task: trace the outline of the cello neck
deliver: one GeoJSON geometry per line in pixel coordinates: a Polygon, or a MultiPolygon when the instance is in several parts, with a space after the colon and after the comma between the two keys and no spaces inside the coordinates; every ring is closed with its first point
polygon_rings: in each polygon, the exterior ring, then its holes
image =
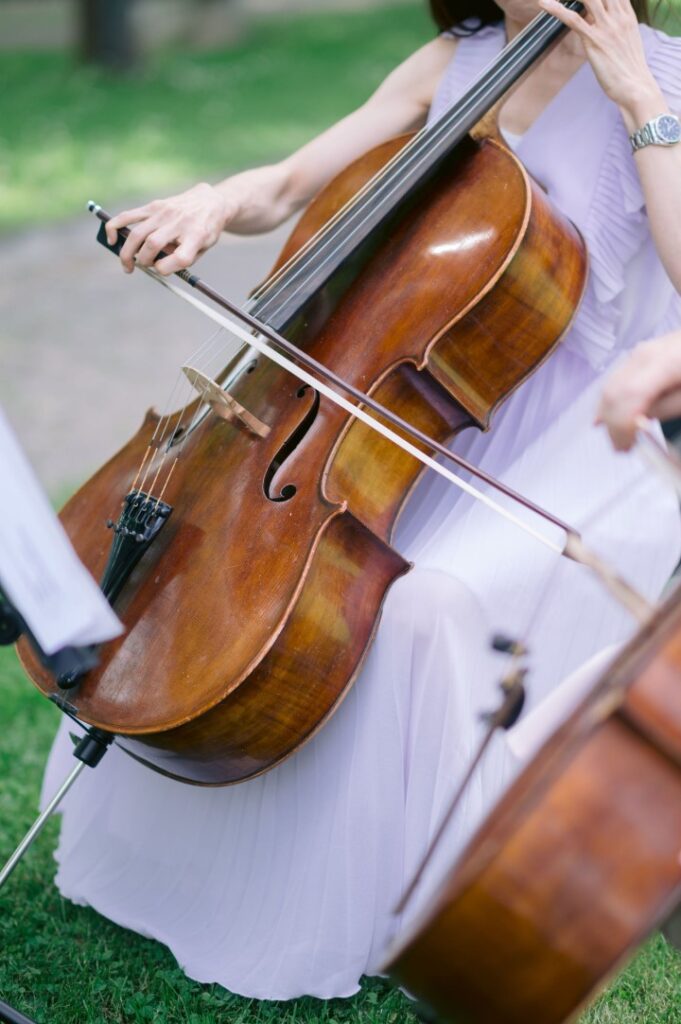
{"type": "MultiPolygon", "coordinates": [[[[543,13],[537,17],[504,48],[501,52],[483,71],[458,101],[437,121],[428,128],[427,136],[438,136],[437,151],[446,146],[448,151],[459,144],[483,117],[568,30],[565,25],[549,14],[543,13]]],[[[563,6],[580,14],[584,5],[578,0],[565,0],[563,6]]]]}
{"type": "MultiPolygon", "coordinates": [[[[407,200],[440,169],[444,161],[467,136],[473,127],[567,30],[561,22],[547,13],[542,13],[511,41],[474,82],[460,99],[439,119],[420,132],[370,184],[368,188],[342,211],[331,228],[323,232],[264,289],[249,310],[254,316],[278,330],[285,330],[305,308],[307,304],[365,242],[407,200]]],[[[584,9],[580,0],[567,0],[565,7],[578,12],[584,9]]]]}

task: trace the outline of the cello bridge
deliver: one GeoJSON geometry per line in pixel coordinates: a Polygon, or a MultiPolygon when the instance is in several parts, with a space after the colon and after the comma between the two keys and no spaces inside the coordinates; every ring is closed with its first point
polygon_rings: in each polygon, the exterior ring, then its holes
{"type": "Polygon", "coordinates": [[[271,428],[242,405],[216,382],[196,368],[185,364],[182,368],[185,375],[202,400],[208,404],[215,415],[226,421],[240,426],[258,437],[263,438],[267,437],[271,428]]]}

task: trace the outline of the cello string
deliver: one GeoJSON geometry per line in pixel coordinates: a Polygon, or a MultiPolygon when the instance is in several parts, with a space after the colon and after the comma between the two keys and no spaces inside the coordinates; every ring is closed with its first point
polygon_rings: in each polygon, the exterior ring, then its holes
{"type": "MultiPolygon", "coordinates": [[[[508,70],[512,69],[524,59],[526,51],[543,39],[556,23],[556,18],[547,14],[541,14],[506,48],[507,54],[505,60],[507,67],[496,58],[489,64],[458,114],[449,111],[433,126],[426,126],[417,135],[414,140],[400,151],[372,180],[378,181],[387,176],[387,168],[400,160],[411,148],[415,148],[416,141],[427,135],[428,148],[447,130],[450,121],[456,121],[456,115],[461,123],[466,112],[473,107],[476,100],[484,95],[488,87],[486,78],[490,77],[488,73],[499,64],[499,68],[496,73],[499,79],[508,70]]],[[[345,209],[351,209],[359,197],[370,188],[371,183],[368,184],[344,207],[300,250],[276,273],[258,291],[262,296],[283,274],[286,266],[302,263],[301,255],[313,245],[315,237],[321,238],[330,233],[331,226],[342,214],[345,209]]],[[[419,160],[419,153],[414,154],[418,161],[411,167],[412,172],[419,169],[429,155],[424,145],[424,156],[419,160]]],[[[263,311],[276,300],[282,289],[267,298],[263,311]]],[[[378,201],[386,203],[399,186],[399,181],[383,198],[378,201]]],[[[320,265],[324,267],[338,250],[339,245],[325,257],[320,265]]],[[[362,221],[343,241],[357,233],[365,221],[362,221]]],[[[301,284],[286,301],[298,294],[301,284]]],[[[253,297],[245,308],[252,308],[254,301],[253,297]]],[[[190,426],[195,424],[201,411],[197,410],[197,415],[190,426]]],[[[300,266],[298,276],[305,267],[300,266]]],[[[362,208],[356,212],[361,216],[362,208]]],[[[328,240],[332,244],[334,239],[328,240]]]]}
{"type": "MultiPolygon", "coordinates": [[[[191,360],[200,360],[208,357],[208,354],[211,350],[221,352],[219,341],[220,337],[224,332],[223,328],[217,327],[202,343],[189,358],[191,360]]],[[[171,416],[169,408],[174,399],[175,394],[179,386],[182,385],[182,390],[185,395],[191,396],[192,393],[191,388],[187,389],[186,385],[186,381],[180,369],[176,382],[167,402],[164,411],[164,417],[169,422],[171,416]]],[[[164,438],[167,425],[158,441],[159,447],[164,438]]],[[[182,398],[177,401],[182,403],[182,398]]],[[[155,439],[156,433],[152,439],[155,439]]]]}
{"type": "Polygon", "coordinates": [[[228,338],[218,351],[208,359],[201,362],[196,362],[190,359],[185,361],[190,365],[194,366],[199,369],[211,378],[215,378],[217,374],[225,365],[225,360],[231,358],[235,357],[237,353],[233,353],[230,358],[231,343],[234,340],[228,338]]]}
{"type": "MultiPolygon", "coordinates": [[[[204,401],[198,403],[192,419],[188,425],[181,441],[181,445],[183,445],[194,428],[198,425],[210,404],[204,401]]],[[[213,374],[209,372],[210,363],[203,367],[189,361],[191,365],[205,372],[206,376],[213,377],[213,374]]],[[[221,359],[219,365],[224,367],[224,351],[228,349],[228,343],[226,340],[217,358],[221,359]]],[[[236,359],[241,351],[242,353],[249,347],[242,343],[239,347],[236,352],[232,353],[231,360],[236,359]]],[[[194,392],[191,384],[189,384],[190,391],[194,392]]],[[[229,333],[225,332],[227,338],[229,333]]],[[[224,331],[223,327],[220,331],[224,331]]]]}
{"type": "MultiPolygon", "coordinates": [[[[139,524],[144,513],[144,490],[153,462],[153,452],[160,449],[172,418],[169,409],[181,382],[184,386],[183,393],[178,398],[179,407],[175,423],[170,435],[170,440],[176,437],[181,426],[186,409],[195,393],[180,370],[172,390],[166,402],[163,416],[159,419],[136,474],[128,489],[129,493],[139,490],[130,507],[139,509],[134,521],[139,524]],[[159,429],[165,420],[165,424],[159,438],[159,429]],[[138,481],[144,472],[138,488],[138,481]]],[[[218,358],[226,346],[226,340],[219,346],[219,338],[223,333],[227,337],[223,327],[218,326],[199,346],[189,358],[198,360],[202,353],[218,345],[218,358]]],[[[180,451],[192,427],[205,408],[205,403],[199,402],[191,421],[180,440],[180,451]]],[[[159,471],[164,465],[170,446],[169,441],[158,465],[159,471]]],[[[163,488],[164,492],[174,470],[179,450],[163,488]]],[[[157,471],[152,489],[158,476],[157,471]]],[[[160,499],[157,499],[156,508],[160,499]]]]}
{"type": "MultiPolygon", "coordinates": [[[[179,449],[176,453],[170,472],[162,489],[162,494],[166,490],[170,477],[174,470],[185,441],[191,429],[192,424],[201,410],[203,403],[199,402],[193,417],[181,440],[179,449]]],[[[136,522],[140,523],[144,508],[144,504],[141,494],[143,493],[153,462],[153,458],[149,462],[140,486],[137,501],[133,503],[133,509],[136,504],[139,508],[136,522]]],[[[160,473],[168,457],[170,449],[170,443],[168,443],[163,451],[149,492],[152,497],[160,473]]],[[[175,425],[170,435],[170,439],[176,436],[181,426],[185,411],[187,406],[181,406],[176,415],[175,425]]],[[[165,435],[165,430],[156,449],[159,449],[165,435]]],[[[220,334],[224,328],[220,328],[213,336],[213,338],[220,334]]],[[[157,509],[161,499],[160,496],[156,501],[155,509],[157,509]]],[[[190,400],[194,390],[188,387],[190,400]]],[[[170,423],[170,415],[167,422],[170,423]]]]}
{"type": "MultiPolygon", "coordinates": [[[[490,63],[470,91],[455,108],[445,113],[435,125],[427,126],[418,133],[413,140],[400,150],[390,162],[365,187],[370,189],[374,180],[379,182],[388,176],[388,168],[399,162],[407,155],[405,166],[400,168],[402,175],[395,185],[390,189],[394,175],[390,175],[387,195],[380,196],[380,188],[376,189],[370,200],[354,212],[352,219],[357,220],[375,199],[375,209],[386,203],[401,185],[407,173],[414,174],[431,156],[433,147],[463,125],[466,116],[474,109],[475,105],[489,90],[491,84],[495,84],[494,79],[489,73],[496,69],[497,81],[501,81],[504,75],[517,69],[529,50],[550,35],[556,21],[553,16],[541,14],[526,30],[528,37],[522,33],[506,48],[513,51],[508,53],[505,64],[500,64],[498,57],[490,63]]],[[[258,311],[262,317],[269,305],[276,300],[283,290],[283,286],[267,298],[263,308],[258,311]]],[[[306,268],[302,260],[294,276],[299,276],[306,268]]],[[[343,238],[342,243],[355,234],[361,224],[343,238]]],[[[322,240],[327,235],[326,224],[318,234],[322,240]]],[[[314,254],[315,266],[323,248],[328,248],[327,244],[314,254]]],[[[345,213],[346,207],[342,207],[332,222],[345,213]]],[[[351,200],[346,209],[352,213],[355,203],[351,200]]],[[[334,237],[326,239],[331,245],[334,241],[334,237]]],[[[298,253],[291,258],[296,261],[298,253]]],[[[268,287],[271,282],[264,282],[268,287]]],[[[314,242],[315,236],[309,242],[314,242]]],[[[293,294],[297,294],[299,287],[293,294]]],[[[322,265],[328,262],[327,258],[322,265]]]]}
{"type": "Polygon", "coordinates": [[[331,227],[355,205],[357,201],[385,177],[394,166],[408,156],[411,150],[415,149],[427,134],[429,145],[442,128],[454,121],[458,110],[460,123],[464,116],[485,93],[489,85],[490,74],[498,64],[503,72],[513,69],[513,63],[508,61],[511,56],[517,65],[546,32],[540,33],[538,29],[552,28],[556,20],[553,16],[542,14],[511,42],[506,49],[506,64],[502,64],[503,53],[488,64],[472,87],[475,91],[463,97],[466,102],[462,107],[461,100],[455,108],[444,113],[440,119],[433,124],[425,126],[346,203],[277,271],[272,275],[253,293],[252,301],[256,301],[279,280],[281,276],[295,265],[309,249],[328,233],[331,227]],[[543,18],[545,23],[542,27],[536,24],[543,18]],[[508,53],[511,47],[515,48],[512,53],[508,53]]]}
{"type": "MultiPolygon", "coordinates": [[[[451,123],[461,122],[466,113],[488,89],[495,79],[491,73],[497,67],[496,74],[498,79],[508,70],[512,69],[525,57],[525,51],[538,44],[541,38],[556,20],[551,15],[541,14],[506,48],[506,56],[493,60],[481,74],[477,84],[459,109],[448,111],[434,126],[426,126],[369,182],[357,194],[331,221],[284,265],[277,274],[264,283],[259,292],[261,296],[272,289],[276,281],[281,280],[286,268],[298,264],[300,273],[304,269],[301,265],[305,255],[313,245],[315,237],[321,238],[326,237],[332,243],[331,233],[334,225],[344,212],[357,206],[361,198],[374,187],[376,183],[388,177],[389,169],[407,157],[405,169],[414,174],[427,158],[428,151],[448,130],[451,123]],[[427,135],[427,145],[420,146],[427,135]],[[420,154],[419,147],[425,155],[419,159],[420,154]]],[[[181,377],[178,373],[178,379],[166,403],[163,416],[159,420],[150,444],[160,446],[165,437],[170,421],[169,408],[181,377]]],[[[377,206],[382,201],[385,205],[397,189],[397,184],[386,196],[377,198],[377,206]]],[[[282,289],[268,296],[266,306],[276,300],[282,289]]],[[[321,266],[326,265],[332,256],[328,254],[321,266]]],[[[214,338],[220,334],[219,330],[205,345],[210,345],[214,338]]],[[[198,408],[191,426],[201,412],[198,408]]],[[[146,472],[141,487],[145,487],[147,476],[146,472]]],[[[361,216],[363,209],[358,209],[355,214],[361,216]]],[[[142,463],[135,480],[144,468],[142,463]]],[[[354,237],[358,226],[348,237],[354,237]]],[[[195,366],[196,361],[193,355],[190,359],[195,366]]],[[[195,355],[205,350],[203,345],[195,355]]],[[[178,420],[174,433],[180,427],[178,420]]],[[[293,294],[300,292],[300,285],[293,294]]],[[[188,393],[191,397],[191,388],[188,393]]]]}
{"type": "MultiPolygon", "coordinates": [[[[162,493],[165,492],[169,479],[175,468],[179,456],[188,438],[194,429],[210,409],[210,404],[203,399],[196,403],[196,408],[192,417],[179,440],[179,446],[176,459],[172,466],[168,477],[163,486],[162,493]]],[[[223,354],[229,344],[229,335],[221,325],[218,329],[217,335],[224,334],[225,340],[214,361],[221,360],[219,365],[224,366],[224,359],[223,354]]],[[[185,409],[180,409],[179,418],[175,429],[171,434],[162,458],[161,466],[164,462],[172,447],[174,448],[173,441],[185,409]]],[[[231,353],[231,362],[252,347],[242,342],[235,352],[231,353]]],[[[187,383],[190,399],[194,393],[191,384],[187,383]]],[[[159,276],[152,271],[147,271],[154,279],[159,280],[159,276]]],[[[186,376],[182,374],[186,382],[186,376]]]]}
{"type": "Polygon", "coordinates": [[[154,512],[157,512],[159,506],[162,501],[171,478],[179,460],[179,455],[174,460],[169,472],[154,506],[154,512]]]}
{"type": "Polygon", "coordinates": [[[153,449],[151,444],[149,444],[145,452],[139,468],[138,467],[137,473],[128,489],[129,492],[133,492],[135,489],[140,476],[144,468],[148,458],[153,449]]]}
{"type": "MultiPolygon", "coordinates": [[[[144,512],[144,501],[141,496],[143,494],[147,478],[151,469],[153,460],[150,460],[141,484],[140,485],[137,501],[133,503],[132,507],[138,506],[138,513],[134,521],[139,524],[142,520],[144,512]]],[[[149,492],[149,496],[153,501],[153,493],[160,474],[169,454],[170,449],[167,445],[165,449],[162,453],[149,492]]],[[[180,456],[181,450],[181,446],[179,451],[175,454],[173,463],[163,486],[160,494],[155,502],[154,511],[156,511],[162,499],[180,456]]],[[[177,422],[173,432],[176,433],[178,429],[184,414],[184,407],[179,411],[177,422]]]]}
{"type": "MultiPolygon", "coordinates": [[[[132,483],[128,488],[129,492],[134,491],[147,462],[152,452],[161,446],[170,420],[170,408],[181,384],[186,380],[180,370],[166,401],[163,412],[157,423],[132,483]]],[[[212,345],[222,332],[223,328],[217,328],[195,351],[191,358],[197,358],[206,346],[212,345]]],[[[142,490],[147,477],[145,473],[140,490],[142,490]]],[[[184,392],[190,398],[192,393],[190,389],[184,392]]],[[[139,495],[137,501],[133,502],[133,507],[140,502],[139,495]]],[[[178,399],[178,403],[182,404],[181,395],[178,399]]]]}
{"type": "MultiPolygon", "coordinates": [[[[206,376],[219,380],[220,375],[211,370],[212,365],[223,367],[226,355],[229,363],[237,359],[240,353],[244,354],[249,347],[247,344],[241,343],[235,352],[229,352],[232,340],[223,327],[219,326],[209,340],[219,339],[223,335],[222,343],[209,356],[210,348],[204,353],[206,342],[184,361],[205,372],[206,376]]],[[[189,435],[200,420],[204,413],[207,403],[199,402],[192,418],[186,427],[179,443],[181,449],[189,435]]],[[[185,384],[188,404],[195,392],[180,369],[178,375],[185,384]]],[[[170,435],[169,447],[173,440],[173,434],[170,435]]],[[[157,276],[153,273],[149,276],[157,276]]]]}
{"type": "Polygon", "coordinates": [[[417,147],[427,134],[429,143],[458,116],[460,124],[465,115],[485,93],[489,87],[490,74],[498,64],[497,79],[500,80],[502,72],[513,70],[513,61],[509,57],[514,58],[516,67],[531,48],[543,40],[541,36],[549,33],[545,30],[552,29],[556,19],[549,15],[539,15],[537,19],[518,35],[507,50],[513,47],[513,53],[506,56],[507,68],[500,64],[503,54],[490,62],[481,73],[477,82],[471,87],[474,91],[466,94],[455,108],[444,113],[440,119],[433,124],[424,126],[395,156],[368,181],[350,201],[346,204],[299,250],[273,275],[262,284],[252,297],[257,300],[290,268],[319,240],[325,236],[330,228],[348,211],[355,205],[355,201],[364,195],[385,177],[391,169],[417,147]],[[541,19],[545,19],[545,24],[541,26],[536,25],[541,19]]]}
{"type": "MultiPolygon", "coordinates": [[[[179,386],[183,383],[184,379],[180,369],[178,373],[174,386],[168,397],[165,404],[163,413],[152,436],[152,442],[156,439],[162,422],[169,418],[170,414],[169,410],[179,386]]],[[[219,326],[204,340],[189,358],[192,360],[201,358],[205,349],[210,349],[223,331],[219,326]]],[[[159,446],[162,441],[163,434],[159,440],[159,446]]]]}
{"type": "MultiPolygon", "coordinates": [[[[222,360],[222,354],[226,345],[225,340],[220,341],[220,336],[225,333],[223,328],[218,328],[214,333],[196,352],[189,360],[196,360],[199,364],[203,359],[209,365],[218,359],[222,360]]],[[[179,401],[179,406],[175,420],[175,424],[170,434],[169,442],[176,437],[180,430],[186,409],[194,397],[194,391],[188,383],[181,369],[178,373],[178,379],[183,385],[182,393],[185,397],[179,401]]],[[[201,411],[203,403],[199,402],[190,423],[187,427],[181,440],[182,444],[196,417],[201,411]]],[[[171,416],[169,414],[167,424],[158,442],[159,448],[165,439],[167,427],[170,423],[171,416]]]]}
{"type": "MultiPolygon", "coordinates": [[[[398,152],[376,177],[377,181],[388,178],[388,169],[401,161],[406,165],[402,169],[414,174],[426,160],[430,149],[457,124],[461,124],[468,111],[472,110],[476,102],[489,88],[494,81],[494,73],[499,81],[504,74],[518,66],[526,51],[539,42],[555,24],[556,19],[546,14],[540,14],[506,49],[506,55],[491,62],[483,72],[474,88],[454,111],[449,111],[433,126],[425,126],[408,145],[398,152]],[[428,145],[420,145],[424,140],[428,145]]],[[[156,439],[161,428],[160,444],[165,436],[171,417],[164,415],[157,425],[152,442],[156,439]]],[[[395,185],[388,193],[377,197],[377,205],[386,204],[399,186],[395,185]]],[[[371,190],[371,182],[367,184],[350,203],[349,208],[356,207],[360,197],[371,190]]],[[[333,220],[318,234],[327,236],[331,234],[333,220]]],[[[268,297],[266,306],[276,300],[282,289],[268,297]]],[[[151,464],[150,462],[143,477],[141,489],[145,486],[151,464]]],[[[268,281],[260,292],[271,290],[273,281],[268,281]]],[[[302,263],[301,252],[294,255],[294,262],[302,263]]],[[[361,208],[356,211],[355,219],[363,213],[361,208]]],[[[284,268],[280,268],[279,279],[283,276],[284,268]]],[[[173,390],[167,404],[166,410],[172,400],[173,390]]],[[[355,228],[348,237],[353,236],[359,228],[355,228]]],[[[321,266],[329,262],[328,254],[321,266]]],[[[293,295],[300,291],[300,284],[293,295]]],[[[181,415],[175,430],[179,428],[181,415]]],[[[194,421],[200,413],[198,408],[194,421]]],[[[301,266],[298,275],[303,271],[301,266]]]]}

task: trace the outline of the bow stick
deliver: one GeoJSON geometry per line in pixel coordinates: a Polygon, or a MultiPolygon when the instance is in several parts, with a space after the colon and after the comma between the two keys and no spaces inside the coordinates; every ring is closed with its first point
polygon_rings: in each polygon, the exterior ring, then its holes
{"type": "Polygon", "coordinates": [[[653,430],[652,422],[644,416],[638,416],[635,421],[637,429],[637,447],[641,454],[657,473],[673,485],[679,497],[681,497],[681,460],[677,454],[667,449],[658,439],[653,430]]]}
{"type": "MultiPolygon", "coordinates": [[[[488,728],[463,778],[450,801],[428,846],[393,912],[396,916],[403,913],[418,887],[458,808],[474,774],[492,740],[493,735],[500,729],[509,729],[516,723],[525,699],[524,679],[527,671],[524,665],[524,658],[528,649],[525,641],[506,641],[502,638],[494,638],[493,649],[511,654],[511,665],[501,685],[504,696],[500,709],[482,717],[488,728]]],[[[644,416],[638,416],[635,421],[637,432],[636,439],[638,449],[654,471],[665,480],[672,483],[681,498],[681,459],[674,452],[667,450],[654,433],[652,422],[644,416]]],[[[607,690],[599,702],[594,705],[594,718],[600,721],[622,702],[623,692],[617,683],[614,688],[607,690]]],[[[531,621],[525,629],[525,636],[529,636],[531,621]]]]}
{"type": "MultiPolygon", "coordinates": [[[[577,530],[432,438],[336,374],[287,339],[277,331],[223,296],[195,274],[185,270],[174,272],[176,276],[242,323],[236,323],[151,269],[140,266],[148,275],[221,326],[308,385],[427,466],[558,554],[585,566],[594,572],[609,592],[641,623],[647,622],[654,611],[653,606],[599,556],[586,546],[577,530]],[[443,457],[565,533],[565,540],[562,546],[529,525],[479,490],[453,473],[415,445],[337,392],[335,387],[394,426],[408,437],[443,457]]],[[[104,225],[111,217],[101,206],[90,200],[87,207],[104,225]]],[[[100,240],[109,251],[117,252],[103,236],[100,240]]],[[[118,229],[119,239],[128,237],[128,229],[118,229]]],[[[168,254],[159,252],[159,259],[168,254]]]]}

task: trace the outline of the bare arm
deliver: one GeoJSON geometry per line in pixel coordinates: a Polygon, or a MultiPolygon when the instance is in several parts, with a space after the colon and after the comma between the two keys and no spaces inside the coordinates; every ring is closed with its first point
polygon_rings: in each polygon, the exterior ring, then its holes
{"type": "MultiPolygon", "coordinates": [[[[630,0],[584,0],[587,11],[586,19],[568,10],[555,0],[539,0],[540,5],[572,29],[581,39],[594,72],[606,94],[618,105],[629,135],[641,128],[648,120],[669,111],[668,105],[647,63],[639,30],[630,0]]],[[[650,145],[634,154],[644,194],[651,232],[658,253],[673,284],[681,292],[681,145],[666,147],[650,145]]]]}
{"type": "Polygon", "coordinates": [[[302,207],[342,169],[369,149],[397,135],[420,127],[424,122],[439,79],[454,51],[455,40],[439,37],[420,49],[389,75],[366,103],[282,162],[234,175],[214,186],[202,183],[181,194],[120,213],[107,224],[107,234],[111,243],[115,242],[117,228],[131,226],[130,235],[121,252],[121,260],[125,271],[133,271],[135,258],[143,265],[151,266],[162,249],[173,253],[156,263],[156,269],[166,275],[191,265],[199,255],[215,244],[223,230],[246,234],[264,232],[277,226],[302,207]]]}
{"type": "MultiPolygon", "coordinates": [[[[646,201],[646,206],[651,232],[657,251],[670,279],[677,290],[681,291],[681,143],[670,147],[651,145],[636,152],[635,158],[646,201]]],[[[653,79],[650,89],[634,99],[622,111],[627,128],[631,135],[648,121],[661,114],[671,112],[661,91],[653,79]]]]}

